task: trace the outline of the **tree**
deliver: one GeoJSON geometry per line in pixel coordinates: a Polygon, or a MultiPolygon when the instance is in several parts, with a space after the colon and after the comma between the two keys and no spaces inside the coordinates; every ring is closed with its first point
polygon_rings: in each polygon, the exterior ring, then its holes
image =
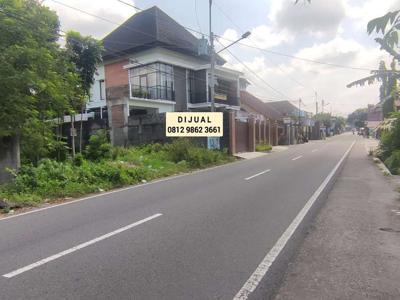
{"type": "Polygon", "coordinates": [[[400,53],[398,45],[399,41],[400,31],[400,10],[396,10],[398,11],[389,12],[385,15],[381,17],[376,18],[370,21],[367,26],[367,31],[369,35],[375,31],[377,33],[381,32],[383,35],[383,37],[375,38],[375,41],[380,45],[382,49],[386,51],[398,61],[400,61],[400,53]]]}
{"type": "Polygon", "coordinates": [[[361,108],[354,111],[354,112],[348,115],[348,117],[347,121],[350,126],[353,126],[358,128],[365,127],[367,118],[368,116],[368,108],[361,108]]]}
{"type": "Polygon", "coordinates": [[[331,127],[331,114],[329,113],[319,113],[315,115],[314,116],[314,120],[318,121],[326,127],[326,128],[331,127]]]}
{"type": "MultiPolygon", "coordinates": [[[[40,149],[36,149],[37,152],[46,151],[49,143],[44,140],[53,138],[52,130],[54,123],[50,121],[69,109],[69,99],[74,92],[78,78],[69,61],[65,59],[65,55],[57,43],[59,36],[59,23],[57,15],[39,2],[34,0],[0,0],[0,98],[0,137],[14,136],[31,137],[33,133],[36,137],[32,139],[40,149]],[[39,130],[31,130],[35,127],[39,130]]],[[[34,150],[35,144],[22,143],[28,145],[34,150]]],[[[22,147],[23,152],[27,148],[22,147]]]]}
{"type": "Polygon", "coordinates": [[[382,79],[382,76],[391,77],[396,80],[400,78],[400,71],[395,70],[396,60],[400,62],[400,53],[398,45],[399,44],[400,28],[400,10],[398,10],[393,12],[389,12],[385,15],[381,17],[376,18],[370,21],[367,25],[367,31],[370,36],[374,31],[383,35],[382,37],[375,38],[375,41],[380,45],[382,49],[386,51],[392,56],[393,56],[392,69],[383,71],[382,69],[371,71],[373,75],[356,81],[347,85],[350,87],[357,85],[363,85],[366,83],[371,84],[382,79]]]}
{"type": "Polygon", "coordinates": [[[380,45],[382,49],[388,52],[393,58],[391,65],[391,69],[387,70],[385,64],[382,60],[379,65],[379,69],[371,71],[371,75],[353,82],[347,85],[348,88],[355,86],[362,86],[366,84],[373,84],[377,82],[381,82],[380,93],[380,100],[383,104],[383,112],[385,117],[394,110],[394,93],[396,93],[397,87],[397,82],[400,78],[400,72],[396,68],[396,61],[400,61],[400,52],[398,47],[400,31],[400,10],[396,11],[390,12],[383,16],[372,20],[368,23],[367,28],[368,34],[372,34],[375,31],[382,34],[384,36],[374,39],[380,45]]]}
{"type": "Polygon", "coordinates": [[[336,118],[335,116],[334,129],[335,134],[342,133],[346,125],[346,119],[343,117],[337,116],[336,118]]]}
{"type": "MultiPolygon", "coordinates": [[[[72,115],[73,119],[76,111],[80,110],[81,114],[79,150],[82,151],[82,115],[84,106],[90,95],[90,88],[94,82],[94,76],[96,71],[96,67],[102,60],[102,55],[103,47],[99,41],[89,36],[85,37],[74,31],[68,31],[66,39],[66,48],[69,59],[73,62],[76,68],[76,71],[79,76],[79,81],[80,97],[76,97],[71,103],[73,110],[72,115]]],[[[75,139],[73,135],[72,139],[73,143],[72,150],[73,148],[73,156],[75,153],[75,139]]],[[[74,129],[74,121],[72,118],[71,121],[72,129],[74,129]]]]}

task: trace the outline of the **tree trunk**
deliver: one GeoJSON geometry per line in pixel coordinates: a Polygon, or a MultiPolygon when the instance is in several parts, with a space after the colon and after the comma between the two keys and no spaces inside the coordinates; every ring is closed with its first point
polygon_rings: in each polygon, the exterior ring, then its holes
{"type": "Polygon", "coordinates": [[[57,135],[56,139],[57,143],[57,160],[60,161],[60,144],[61,138],[60,136],[62,135],[61,126],[60,128],[61,120],[60,114],[58,111],[57,117],[58,115],[57,130],[57,135]]]}
{"type": "Polygon", "coordinates": [[[75,114],[71,115],[71,130],[72,146],[72,156],[75,157],[75,129],[74,124],[75,118],[75,114]]]}
{"type": "Polygon", "coordinates": [[[82,140],[83,124],[83,105],[81,108],[81,113],[80,128],[79,143],[79,153],[82,153],[82,140]]]}

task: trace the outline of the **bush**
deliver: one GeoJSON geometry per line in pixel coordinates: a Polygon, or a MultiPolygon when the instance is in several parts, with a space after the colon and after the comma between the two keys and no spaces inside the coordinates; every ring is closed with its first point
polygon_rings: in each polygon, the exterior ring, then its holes
{"type": "Polygon", "coordinates": [[[174,140],[172,143],[164,145],[164,150],[166,151],[168,159],[176,163],[183,160],[187,160],[189,153],[192,149],[195,146],[187,139],[176,139],[178,140],[174,140]]]}
{"type": "Polygon", "coordinates": [[[40,160],[37,165],[27,164],[22,166],[11,183],[0,186],[0,198],[5,200],[12,207],[30,206],[54,199],[68,197],[72,197],[140,182],[146,179],[146,181],[187,171],[193,168],[198,168],[230,161],[231,157],[226,152],[211,150],[196,145],[185,139],[179,139],[170,144],[163,145],[158,143],[137,147],[125,148],[111,147],[108,143],[104,143],[106,136],[105,132],[92,136],[85,155],[77,154],[75,158],[60,162],[48,159],[40,160]]]}
{"type": "Polygon", "coordinates": [[[270,151],[272,148],[272,146],[266,143],[259,143],[261,144],[257,144],[256,147],[256,151],[262,152],[266,151],[270,151]]]}
{"type": "Polygon", "coordinates": [[[95,134],[90,136],[88,145],[87,146],[85,152],[86,157],[89,159],[96,161],[107,158],[111,158],[112,147],[108,140],[107,134],[106,130],[98,130],[95,134]]]}
{"type": "Polygon", "coordinates": [[[400,150],[395,150],[384,162],[384,163],[390,171],[391,173],[396,175],[399,174],[400,168],[400,150]]]}

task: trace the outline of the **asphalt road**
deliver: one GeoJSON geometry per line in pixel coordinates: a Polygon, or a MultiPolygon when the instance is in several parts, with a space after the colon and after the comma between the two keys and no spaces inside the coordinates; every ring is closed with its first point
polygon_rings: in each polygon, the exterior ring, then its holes
{"type": "Polygon", "coordinates": [[[323,141],[317,141],[291,147],[285,151],[169,179],[139,186],[28,214],[0,220],[0,299],[229,299],[233,299],[308,200],[332,170],[355,139],[353,135],[343,135],[323,141]]]}

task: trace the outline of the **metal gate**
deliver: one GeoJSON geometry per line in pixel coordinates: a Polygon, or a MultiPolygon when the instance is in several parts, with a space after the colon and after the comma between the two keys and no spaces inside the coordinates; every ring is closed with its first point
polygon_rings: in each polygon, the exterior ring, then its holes
{"type": "Polygon", "coordinates": [[[246,121],[236,120],[235,129],[236,127],[236,152],[247,152],[249,148],[248,141],[249,143],[248,131],[249,131],[248,127],[248,123],[246,119],[246,121]]]}

